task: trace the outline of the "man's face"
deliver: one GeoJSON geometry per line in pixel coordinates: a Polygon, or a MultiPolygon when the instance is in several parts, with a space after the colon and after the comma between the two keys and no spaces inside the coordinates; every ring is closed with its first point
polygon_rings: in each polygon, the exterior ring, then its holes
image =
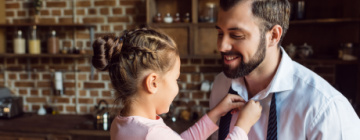
{"type": "Polygon", "coordinates": [[[238,2],[239,3],[227,11],[220,10],[218,16],[218,21],[216,27],[218,31],[218,43],[217,41],[218,50],[221,52],[223,60],[223,70],[226,76],[230,78],[236,78],[245,76],[249,74],[261,64],[265,57],[266,49],[266,42],[265,33],[260,32],[258,24],[258,20],[252,15],[251,6],[251,1],[238,2]]]}

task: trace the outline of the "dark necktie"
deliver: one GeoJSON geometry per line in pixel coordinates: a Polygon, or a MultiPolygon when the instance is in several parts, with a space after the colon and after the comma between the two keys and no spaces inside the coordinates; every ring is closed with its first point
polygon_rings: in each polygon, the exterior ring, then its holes
{"type": "Polygon", "coordinates": [[[274,93],[272,97],[271,102],[269,114],[268,126],[267,133],[267,140],[277,140],[277,122],[276,105],[276,93],[274,93]]]}
{"type": "MultiPolygon", "coordinates": [[[[226,115],[221,117],[220,120],[219,127],[219,131],[218,140],[224,140],[227,136],[229,132],[231,119],[232,117],[231,111],[229,111],[226,115]]],[[[229,91],[228,92],[228,93],[238,95],[236,91],[235,91],[230,87],[229,91]]]]}

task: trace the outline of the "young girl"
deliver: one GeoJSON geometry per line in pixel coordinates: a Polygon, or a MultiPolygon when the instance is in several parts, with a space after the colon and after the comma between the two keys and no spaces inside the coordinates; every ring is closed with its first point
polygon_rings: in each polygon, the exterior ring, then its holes
{"type": "Polygon", "coordinates": [[[129,32],[125,31],[121,37],[106,36],[102,38],[98,38],[93,45],[94,55],[92,59],[93,66],[99,70],[108,70],[113,87],[117,93],[116,101],[119,101],[123,106],[117,117],[113,120],[110,131],[112,140],[140,140],[185,139],[194,139],[199,140],[208,138],[214,132],[218,129],[216,123],[221,116],[226,114],[229,110],[241,108],[241,112],[238,118],[236,125],[233,130],[228,136],[229,139],[247,139],[247,134],[254,123],[260,118],[261,108],[259,102],[249,101],[244,107],[244,101],[240,96],[228,94],[215,108],[210,111],[191,127],[180,135],[171,130],[158,115],[168,112],[171,103],[179,91],[178,84],[178,80],[180,73],[180,62],[179,53],[175,43],[171,38],[164,34],[151,29],[138,29],[129,32]]]}

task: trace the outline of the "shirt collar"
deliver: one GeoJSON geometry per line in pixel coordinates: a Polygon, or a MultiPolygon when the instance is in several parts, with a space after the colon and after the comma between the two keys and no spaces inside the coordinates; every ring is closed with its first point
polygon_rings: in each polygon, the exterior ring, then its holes
{"type": "MultiPolygon", "coordinates": [[[[265,98],[271,93],[278,93],[289,90],[293,89],[293,76],[294,70],[292,65],[292,60],[287,54],[282,47],[280,47],[282,55],[281,58],[280,63],[278,67],[274,77],[268,86],[263,90],[258,93],[251,99],[256,100],[261,100],[265,98]]],[[[248,93],[245,85],[244,78],[245,77],[240,77],[242,78],[233,79],[231,85],[234,90],[240,92],[238,91],[242,92],[237,94],[241,95],[245,100],[248,100],[248,93]]]]}

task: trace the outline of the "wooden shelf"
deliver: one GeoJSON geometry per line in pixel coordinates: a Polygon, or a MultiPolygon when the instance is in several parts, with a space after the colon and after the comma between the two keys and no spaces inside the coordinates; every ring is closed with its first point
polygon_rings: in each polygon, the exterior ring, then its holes
{"type": "Polygon", "coordinates": [[[27,27],[37,25],[35,26],[42,27],[95,27],[95,25],[85,24],[39,24],[27,23],[24,23],[20,24],[0,24],[0,27],[27,27]]]}
{"type": "Polygon", "coordinates": [[[353,22],[354,23],[358,23],[360,21],[359,19],[349,18],[338,19],[336,18],[330,18],[326,19],[314,19],[300,20],[296,20],[290,21],[290,25],[295,24],[318,24],[335,23],[349,23],[353,22]]]}
{"type": "Polygon", "coordinates": [[[8,53],[4,54],[0,54],[0,58],[44,58],[42,57],[51,58],[75,58],[73,59],[78,58],[88,58],[92,57],[92,55],[86,54],[13,54],[8,53]]]}

